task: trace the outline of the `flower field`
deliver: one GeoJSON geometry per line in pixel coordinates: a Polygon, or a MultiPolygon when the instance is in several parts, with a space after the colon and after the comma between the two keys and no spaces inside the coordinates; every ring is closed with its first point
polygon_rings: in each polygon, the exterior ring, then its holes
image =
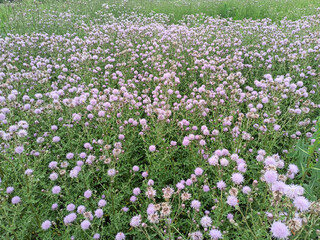
{"type": "Polygon", "coordinates": [[[0,154],[0,239],[160,239],[164,240],[241,239],[317,239],[320,235],[320,128],[320,12],[294,19],[282,18],[278,22],[268,18],[238,20],[203,14],[182,15],[173,21],[172,14],[131,8],[132,2],[113,3],[70,1],[62,1],[49,8],[39,2],[30,5],[8,4],[0,22],[0,154]],[[75,10],[78,3],[83,12],[75,10]]]}

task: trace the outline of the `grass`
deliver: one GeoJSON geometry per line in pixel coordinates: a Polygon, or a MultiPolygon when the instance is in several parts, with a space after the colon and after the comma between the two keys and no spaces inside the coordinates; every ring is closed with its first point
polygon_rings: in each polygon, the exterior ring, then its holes
{"type": "MultiPolygon", "coordinates": [[[[157,13],[169,15],[169,23],[175,24],[184,19],[188,15],[197,14],[216,17],[231,18],[235,20],[248,19],[257,19],[268,18],[276,22],[286,17],[291,20],[297,20],[303,16],[317,14],[320,7],[320,1],[316,0],[199,0],[201,1],[181,0],[129,0],[125,1],[111,0],[106,1],[98,0],[90,0],[85,2],[81,2],[74,0],[60,0],[56,1],[42,0],[35,1],[28,0],[24,1],[8,2],[0,4],[0,31],[1,35],[14,31],[18,33],[32,32],[41,30],[41,18],[49,11],[56,13],[60,13],[67,12],[73,14],[75,18],[86,16],[86,18],[81,20],[86,22],[101,21],[101,15],[102,5],[109,5],[108,12],[117,17],[126,12],[130,15],[131,12],[143,14],[157,13]],[[77,4],[77,8],[73,7],[77,4]],[[25,23],[29,20],[29,24],[25,23]]],[[[69,24],[64,23],[63,26],[59,26],[51,30],[56,33],[64,33],[71,30],[74,31],[73,26],[65,26],[69,24]]]]}

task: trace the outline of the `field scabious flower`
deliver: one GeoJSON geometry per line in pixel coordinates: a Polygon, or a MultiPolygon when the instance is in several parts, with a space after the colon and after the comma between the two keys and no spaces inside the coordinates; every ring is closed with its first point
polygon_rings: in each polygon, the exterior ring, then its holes
{"type": "Polygon", "coordinates": [[[150,147],[149,145],[149,151],[152,152],[156,151],[156,146],[155,145],[151,145],[150,147]]]}
{"type": "Polygon", "coordinates": [[[72,213],[64,217],[64,224],[67,225],[73,222],[77,217],[78,216],[74,213],[72,213]]]}
{"type": "Polygon", "coordinates": [[[18,154],[20,154],[24,151],[24,147],[23,146],[19,146],[15,148],[15,152],[18,154]]]}
{"type": "Polygon", "coordinates": [[[104,207],[105,206],[107,202],[103,199],[101,199],[100,201],[99,199],[98,206],[100,207],[104,207]]]}
{"type": "Polygon", "coordinates": [[[140,226],[142,219],[141,221],[141,216],[140,215],[132,217],[130,222],[130,226],[135,227],[136,227],[140,226]]]}
{"type": "Polygon", "coordinates": [[[98,209],[95,211],[95,215],[97,218],[101,218],[103,215],[103,210],[102,209],[98,209]]]}
{"type": "Polygon", "coordinates": [[[287,226],[283,223],[279,221],[277,221],[272,224],[271,229],[272,236],[278,239],[285,239],[289,237],[291,235],[289,230],[287,226]]]}
{"type": "Polygon", "coordinates": [[[201,218],[200,222],[202,226],[202,227],[206,228],[211,226],[212,222],[212,219],[210,217],[206,216],[205,216],[201,218]]]}
{"type": "Polygon", "coordinates": [[[233,207],[237,206],[238,204],[238,200],[236,196],[233,196],[231,195],[227,197],[227,204],[233,207]]]}
{"type": "Polygon", "coordinates": [[[211,230],[210,230],[209,234],[212,240],[215,240],[222,239],[222,235],[220,231],[217,229],[213,229],[211,230]]]}
{"type": "Polygon", "coordinates": [[[233,173],[231,179],[232,177],[232,181],[236,184],[240,184],[244,182],[244,178],[242,174],[240,173],[233,173]]]}
{"type": "Polygon", "coordinates": [[[302,196],[299,196],[294,199],[293,203],[297,210],[302,211],[300,212],[304,212],[308,210],[311,204],[306,198],[302,196]]]}
{"type": "Polygon", "coordinates": [[[277,181],[278,177],[278,173],[276,171],[270,170],[268,171],[266,171],[264,175],[265,181],[268,183],[273,183],[277,181]]]}
{"type": "Polygon", "coordinates": [[[61,191],[61,187],[59,186],[54,186],[52,189],[52,193],[55,194],[59,194],[61,191]]]}
{"type": "Polygon", "coordinates": [[[21,198],[18,196],[14,196],[11,201],[13,205],[14,203],[14,205],[17,204],[21,202],[21,198]]]}
{"type": "Polygon", "coordinates": [[[201,202],[197,200],[193,200],[191,203],[191,207],[196,210],[199,210],[201,205],[201,202]]]}
{"type": "Polygon", "coordinates": [[[7,187],[6,192],[7,194],[11,194],[14,190],[14,187],[7,187]]]}
{"type": "Polygon", "coordinates": [[[202,240],[203,238],[203,234],[199,231],[195,232],[194,232],[190,234],[191,239],[194,240],[202,240]]]}
{"type": "Polygon", "coordinates": [[[51,222],[48,220],[47,220],[43,222],[41,226],[42,229],[44,230],[48,230],[51,226],[51,222]]]}
{"type": "Polygon", "coordinates": [[[196,168],[195,171],[194,171],[196,176],[201,176],[203,173],[203,169],[199,168],[196,168]]]}
{"type": "Polygon", "coordinates": [[[92,195],[92,191],[90,190],[88,190],[84,192],[84,197],[87,199],[91,197],[92,195]]]}
{"type": "Polygon", "coordinates": [[[222,190],[226,188],[226,183],[225,182],[221,180],[221,182],[220,180],[217,184],[217,188],[221,190],[222,190]]]}
{"type": "Polygon", "coordinates": [[[87,220],[85,220],[81,222],[81,228],[84,230],[86,230],[90,227],[91,223],[87,220]]]}
{"type": "Polygon", "coordinates": [[[122,232],[118,232],[115,237],[115,240],[124,240],[125,238],[125,234],[122,232]]]}

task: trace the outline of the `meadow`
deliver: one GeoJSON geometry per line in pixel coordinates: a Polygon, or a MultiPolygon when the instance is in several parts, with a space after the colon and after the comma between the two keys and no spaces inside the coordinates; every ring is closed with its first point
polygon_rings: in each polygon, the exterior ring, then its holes
{"type": "Polygon", "coordinates": [[[37,1],[0,2],[0,239],[112,239],[213,240],[256,239],[319,239],[320,232],[320,85],[320,2],[313,0],[210,0],[191,1],[187,0],[128,0],[122,1],[83,0],[50,1],[37,1]]]}

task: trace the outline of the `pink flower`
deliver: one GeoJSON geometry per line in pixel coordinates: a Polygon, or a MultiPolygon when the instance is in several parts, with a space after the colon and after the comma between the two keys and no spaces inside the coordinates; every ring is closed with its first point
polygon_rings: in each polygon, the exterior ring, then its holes
{"type": "Polygon", "coordinates": [[[287,226],[283,223],[279,221],[275,222],[274,222],[271,227],[272,236],[279,239],[285,239],[291,235],[289,230],[287,226]]]}
{"type": "Polygon", "coordinates": [[[226,188],[226,183],[225,182],[221,180],[221,182],[220,180],[217,184],[218,189],[222,190],[226,188]]]}
{"type": "Polygon", "coordinates": [[[212,240],[222,239],[222,235],[220,231],[216,229],[211,229],[209,233],[212,240]]]}
{"type": "Polygon", "coordinates": [[[199,210],[201,205],[201,202],[197,200],[193,200],[191,203],[191,207],[197,210],[199,210]]]}
{"type": "Polygon", "coordinates": [[[299,196],[294,199],[293,203],[298,210],[302,212],[307,211],[309,208],[311,204],[306,198],[302,196],[299,196]]]}
{"type": "Polygon", "coordinates": [[[270,184],[271,183],[275,183],[277,181],[278,177],[278,173],[276,171],[272,170],[269,170],[265,172],[264,177],[266,182],[270,184]]]}
{"type": "Polygon", "coordinates": [[[92,191],[90,190],[88,190],[84,192],[84,197],[87,199],[91,197],[92,195],[92,191]]]}
{"type": "Polygon", "coordinates": [[[244,182],[244,178],[242,174],[240,173],[233,173],[231,178],[234,183],[236,184],[240,184],[244,182]]]}
{"type": "Polygon", "coordinates": [[[155,145],[151,145],[149,148],[149,151],[152,152],[156,151],[156,146],[155,145]]]}
{"type": "Polygon", "coordinates": [[[13,205],[14,204],[17,204],[21,202],[21,198],[18,196],[14,196],[11,201],[13,205]]]}
{"type": "Polygon", "coordinates": [[[59,194],[61,190],[61,187],[59,186],[54,186],[52,189],[52,193],[55,194],[59,194]]]}
{"type": "Polygon", "coordinates": [[[238,201],[237,197],[231,195],[227,197],[227,204],[234,207],[238,205],[238,201]]]}
{"type": "Polygon", "coordinates": [[[134,227],[138,227],[140,225],[142,220],[141,221],[141,216],[139,215],[132,217],[130,222],[130,226],[134,227]]]}
{"type": "Polygon", "coordinates": [[[51,222],[48,220],[47,220],[43,222],[41,226],[42,229],[45,230],[49,229],[51,226],[51,222]]]}
{"type": "Polygon", "coordinates": [[[91,223],[87,220],[85,220],[81,222],[81,228],[84,230],[86,230],[90,227],[91,223]]]}
{"type": "Polygon", "coordinates": [[[196,168],[194,172],[195,172],[195,175],[200,176],[203,174],[203,169],[199,168],[196,168]]]}

